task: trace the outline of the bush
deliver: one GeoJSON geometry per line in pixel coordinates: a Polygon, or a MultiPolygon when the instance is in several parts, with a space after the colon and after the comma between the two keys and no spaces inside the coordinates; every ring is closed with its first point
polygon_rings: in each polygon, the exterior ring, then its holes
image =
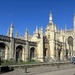
{"type": "Polygon", "coordinates": [[[15,61],[10,60],[12,61],[8,60],[2,60],[1,63],[1,65],[11,65],[15,64],[15,61]]]}
{"type": "Polygon", "coordinates": [[[23,62],[23,60],[18,61],[21,62],[23,62]]]}

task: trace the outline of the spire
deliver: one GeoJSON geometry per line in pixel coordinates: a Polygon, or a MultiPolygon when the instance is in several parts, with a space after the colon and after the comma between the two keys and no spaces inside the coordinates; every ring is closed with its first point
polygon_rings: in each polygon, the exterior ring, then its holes
{"type": "Polygon", "coordinates": [[[67,30],[66,27],[66,23],[65,26],[65,32],[67,30]]]}
{"type": "Polygon", "coordinates": [[[74,25],[74,30],[75,28],[75,14],[74,12],[74,17],[73,21],[74,25]]]}
{"type": "Polygon", "coordinates": [[[10,37],[13,37],[13,29],[14,27],[12,23],[10,25],[10,37]]]}
{"type": "Polygon", "coordinates": [[[28,34],[28,29],[26,28],[25,36],[29,35],[28,34]]]}
{"type": "Polygon", "coordinates": [[[36,33],[40,32],[38,31],[38,27],[36,25],[36,29],[35,33],[36,33]]]}
{"type": "Polygon", "coordinates": [[[8,38],[10,35],[10,29],[8,29],[7,34],[8,38]]]}
{"type": "Polygon", "coordinates": [[[57,31],[56,24],[55,25],[55,33],[57,31]]]}
{"type": "Polygon", "coordinates": [[[18,32],[16,32],[16,37],[18,37],[18,32]]]}
{"type": "Polygon", "coordinates": [[[14,28],[13,24],[11,22],[10,27],[10,28],[14,28]]]}
{"type": "Polygon", "coordinates": [[[41,35],[43,35],[43,27],[41,27],[40,30],[41,35]]]}
{"type": "Polygon", "coordinates": [[[50,11],[49,19],[49,23],[52,23],[52,12],[50,11]]]}
{"type": "Polygon", "coordinates": [[[26,27],[26,33],[28,33],[28,29],[26,27]]]}
{"type": "Polygon", "coordinates": [[[28,29],[26,27],[26,31],[24,36],[26,41],[27,39],[28,41],[28,29]]]}

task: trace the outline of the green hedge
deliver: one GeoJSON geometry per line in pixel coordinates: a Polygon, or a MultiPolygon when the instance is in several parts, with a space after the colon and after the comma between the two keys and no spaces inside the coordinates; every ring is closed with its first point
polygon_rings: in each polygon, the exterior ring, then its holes
{"type": "Polygon", "coordinates": [[[30,61],[24,62],[21,60],[17,62],[13,60],[8,61],[10,60],[2,60],[1,63],[1,65],[16,65],[29,64],[34,64],[38,62],[34,61],[30,61]]]}

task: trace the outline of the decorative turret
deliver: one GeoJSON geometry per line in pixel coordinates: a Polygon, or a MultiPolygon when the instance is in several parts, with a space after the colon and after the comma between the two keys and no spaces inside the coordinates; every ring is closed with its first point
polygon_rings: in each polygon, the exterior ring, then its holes
{"type": "Polygon", "coordinates": [[[43,26],[42,28],[41,26],[40,31],[41,36],[43,36],[43,26]]]}
{"type": "Polygon", "coordinates": [[[24,36],[26,41],[27,39],[28,41],[28,29],[27,28],[24,36]]]}
{"type": "Polygon", "coordinates": [[[10,29],[8,29],[7,34],[8,38],[10,35],[10,29]]]}
{"type": "Polygon", "coordinates": [[[38,27],[36,25],[36,29],[35,33],[38,33],[38,27]]]}
{"type": "Polygon", "coordinates": [[[67,29],[66,28],[66,24],[65,27],[65,32],[67,29]]]}
{"type": "Polygon", "coordinates": [[[18,36],[18,32],[16,32],[16,39],[18,36]]]}
{"type": "Polygon", "coordinates": [[[36,31],[35,29],[34,35],[38,37],[39,31],[37,25],[36,27],[36,31]]]}
{"type": "Polygon", "coordinates": [[[52,12],[50,11],[49,19],[49,23],[53,23],[52,20],[52,12]]]}
{"type": "Polygon", "coordinates": [[[11,22],[10,29],[10,37],[13,37],[13,28],[14,28],[12,23],[11,22]]]}
{"type": "Polygon", "coordinates": [[[55,24],[55,32],[57,32],[57,29],[55,24]]]}

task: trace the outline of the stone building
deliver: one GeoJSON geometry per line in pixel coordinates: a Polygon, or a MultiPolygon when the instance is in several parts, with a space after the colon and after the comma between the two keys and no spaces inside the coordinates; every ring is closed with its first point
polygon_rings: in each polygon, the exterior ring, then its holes
{"type": "Polygon", "coordinates": [[[73,56],[74,58],[75,54],[75,13],[74,15],[73,22],[74,28],[69,30],[66,29],[66,26],[64,30],[61,29],[60,31],[58,28],[58,31],[56,26],[53,22],[52,20],[53,16],[52,18],[52,13],[50,12],[49,18],[49,22],[47,26],[46,27],[45,32],[44,34],[42,26],[39,30],[37,26],[36,29],[34,33],[33,32],[33,36],[30,36],[27,29],[26,30],[24,37],[20,36],[19,38],[18,33],[17,31],[16,36],[17,37],[13,37],[13,30],[14,28],[12,24],[11,24],[9,29],[7,33],[7,36],[1,35],[0,36],[0,55],[1,59],[5,60],[9,60],[12,59],[10,60],[21,61],[19,60],[26,61],[31,61],[33,60],[41,62],[47,61],[45,62],[50,61],[65,60],[71,60],[73,56]]]}

